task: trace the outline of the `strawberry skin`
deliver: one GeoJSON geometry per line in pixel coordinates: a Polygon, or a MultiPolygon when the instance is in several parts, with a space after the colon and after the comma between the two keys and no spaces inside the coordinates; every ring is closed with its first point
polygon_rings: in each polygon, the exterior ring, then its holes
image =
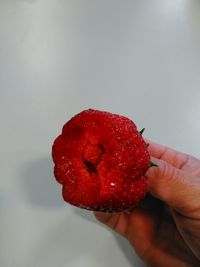
{"type": "Polygon", "coordinates": [[[147,192],[147,179],[144,175],[150,165],[150,158],[146,144],[136,126],[131,120],[125,117],[107,112],[89,109],[82,112],[76,115],[63,126],[62,133],[55,139],[52,149],[52,156],[55,164],[54,173],[56,179],[63,187],[63,197],[65,201],[73,205],[83,208],[97,211],[116,212],[127,210],[131,210],[147,192]]]}

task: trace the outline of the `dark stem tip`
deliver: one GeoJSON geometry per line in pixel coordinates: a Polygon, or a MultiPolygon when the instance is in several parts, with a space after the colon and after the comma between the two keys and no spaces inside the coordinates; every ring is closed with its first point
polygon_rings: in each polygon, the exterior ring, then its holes
{"type": "Polygon", "coordinates": [[[141,136],[142,135],[145,129],[144,127],[140,132],[141,136]]]}
{"type": "Polygon", "coordinates": [[[152,162],[150,162],[150,167],[160,167],[158,165],[152,162]]]}

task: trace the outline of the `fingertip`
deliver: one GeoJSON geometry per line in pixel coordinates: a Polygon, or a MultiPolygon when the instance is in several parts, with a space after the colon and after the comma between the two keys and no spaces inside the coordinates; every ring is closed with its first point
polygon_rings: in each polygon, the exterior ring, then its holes
{"type": "Polygon", "coordinates": [[[112,215],[111,213],[99,212],[95,211],[94,214],[94,215],[98,221],[99,221],[105,224],[109,221],[112,215]]]}
{"type": "Polygon", "coordinates": [[[156,159],[158,158],[151,157],[151,163],[154,163],[152,164],[151,164],[149,168],[145,174],[145,176],[149,177],[147,178],[152,178],[156,176],[158,173],[159,169],[162,165],[162,160],[156,159]]]}
{"type": "Polygon", "coordinates": [[[167,181],[172,179],[168,177],[171,177],[171,169],[169,165],[165,161],[154,158],[152,158],[152,162],[153,161],[159,166],[154,166],[149,168],[145,175],[147,177],[148,185],[148,190],[150,194],[157,198],[162,199],[164,192],[168,191],[171,185],[171,184],[167,181]]]}

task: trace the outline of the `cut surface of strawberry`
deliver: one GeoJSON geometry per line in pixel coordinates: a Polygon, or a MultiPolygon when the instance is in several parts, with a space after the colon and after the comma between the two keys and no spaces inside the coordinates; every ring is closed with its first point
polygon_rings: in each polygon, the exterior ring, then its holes
{"type": "Polygon", "coordinates": [[[54,173],[57,181],[63,185],[63,197],[66,202],[79,207],[92,210],[110,212],[115,212],[127,210],[131,210],[147,192],[147,180],[145,173],[150,165],[150,158],[146,144],[141,134],[137,129],[135,124],[129,119],[123,116],[103,111],[88,109],[76,115],[63,126],[62,133],[56,139],[53,144],[52,153],[53,160],[55,164],[54,173]]]}

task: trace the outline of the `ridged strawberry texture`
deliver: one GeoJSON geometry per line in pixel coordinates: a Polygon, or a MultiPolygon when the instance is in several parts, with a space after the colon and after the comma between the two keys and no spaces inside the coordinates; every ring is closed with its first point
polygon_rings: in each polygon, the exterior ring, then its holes
{"type": "Polygon", "coordinates": [[[144,197],[147,191],[147,180],[145,173],[150,165],[150,158],[146,144],[136,126],[130,119],[122,116],[101,111],[89,109],[81,112],[75,116],[64,125],[62,130],[62,134],[57,137],[53,144],[52,153],[53,160],[55,164],[54,173],[57,181],[63,185],[63,197],[66,202],[79,207],[96,211],[115,212],[130,210],[144,197]]]}

